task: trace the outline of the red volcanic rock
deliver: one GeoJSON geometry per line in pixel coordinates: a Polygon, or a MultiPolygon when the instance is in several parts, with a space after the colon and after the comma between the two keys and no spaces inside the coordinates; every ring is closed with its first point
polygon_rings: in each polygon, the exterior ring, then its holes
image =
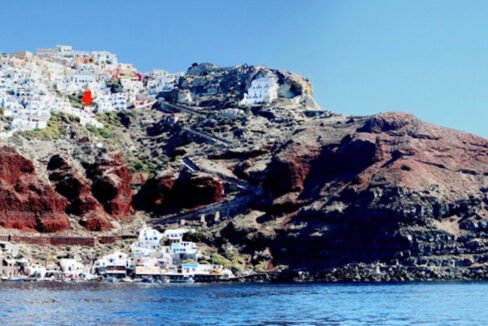
{"type": "Polygon", "coordinates": [[[369,135],[354,136],[347,134],[341,134],[341,138],[333,140],[338,143],[321,144],[321,137],[312,134],[309,139],[302,139],[298,138],[290,141],[283,148],[273,159],[268,169],[268,175],[265,181],[265,187],[274,194],[279,196],[291,192],[300,192],[304,191],[308,183],[308,189],[313,184],[319,182],[328,175],[340,173],[354,173],[355,171],[376,161],[381,160],[382,156],[382,148],[377,146],[375,136],[369,135]]]}
{"type": "Polygon", "coordinates": [[[277,153],[267,169],[266,187],[277,197],[287,193],[299,192],[299,199],[320,200],[322,208],[327,211],[327,205],[337,205],[337,201],[344,202],[344,214],[351,216],[357,214],[363,217],[380,214],[417,217],[427,214],[432,216],[452,213],[462,207],[469,206],[470,212],[488,217],[486,210],[482,204],[485,199],[484,189],[488,189],[488,140],[479,137],[425,123],[408,114],[400,113],[385,113],[370,117],[350,119],[341,123],[307,128],[299,133],[277,153]]]}
{"type": "Polygon", "coordinates": [[[108,154],[102,155],[94,164],[85,164],[88,178],[92,180],[92,192],[94,196],[103,206],[106,212],[116,219],[126,219],[132,212],[132,191],[131,186],[132,176],[124,161],[122,154],[117,153],[115,154],[108,154]]]}
{"type": "Polygon", "coordinates": [[[299,142],[293,142],[293,141],[286,145],[286,151],[282,151],[276,155],[270,165],[268,175],[265,183],[265,187],[275,194],[280,195],[290,192],[301,192],[303,189],[305,180],[311,167],[311,162],[320,155],[320,148],[316,146],[310,146],[304,145],[299,142]],[[289,156],[290,153],[292,157],[289,156]]]}
{"type": "Polygon", "coordinates": [[[176,181],[172,189],[171,197],[178,206],[182,208],[192,208],[222,201],[224,193],[224,186],[222,180],[209,174],[203,173],[187,173],[183,172],[176,181]]]}
{"type": "Polygon", "coordinates": [[[66,199],[59,195],[46,183],[37,176],[32,162],[19,154],[15,149],[8,147],[2,147],[0,150],[0,225],[7,228],[14,228],[24,230],[36,230],[42,232],[54,232],[69,229],[70,225],[68,217],[65,213],[65,209],[67,205],[66,199]]]}
{"type": "Polygon", "coordinates": [[[66,212],[83,218],[81,224],[90,231],[101,231],[110,230],[112,227],[111,223],[108,221],[109,217],[99,202],[93,196],[91,192],[91,188],[84,178],[73,169],[63,157],[56,155],[50,158],[48,165],[49,175],[50,181],[54,184],[56,191],[68,200],[69,202],[66,212]]]}
{"type": "Polygon", "coordinates": [[[113,226],[108,220],[104,214],[94,213],[95,212],[91,212],[87,214],[86,214],[82,220],[80,221],[80,225],[81,225],[86,229],[89,231],[105,231],[110,230],[114,227],[113,226]]]}

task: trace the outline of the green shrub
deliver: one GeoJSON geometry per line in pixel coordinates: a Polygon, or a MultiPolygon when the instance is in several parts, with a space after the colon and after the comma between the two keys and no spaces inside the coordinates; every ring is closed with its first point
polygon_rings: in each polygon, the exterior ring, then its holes
{"type": "Polygon", "coordinates": [[[118,127],[122,127],[122,125],[118,116],[116,112],[112,111],[113,112],[101,113],[97,113],[95,117],[100,122],[104,124],[104,126],[108,127],[112,127],[114,126],[118,127]]]}
{"type": "Polygon", "coordinates": [[[86,129],[90,132],[96,136],[100,138],[107,139],[111,137],[112,135],[112,130],[104,125],[104,127],[102,128],[97,128],[91,125],[86,125],[86,129]]]}
{"type": "Polygon", "coordinates": [[[111,112],[107,113],[98,113],[95,117],[97,121],[103,123],[104,128],[97,128],[87,124],[86,128],[89,132],[95,135],[96,137],[101,138],[106,140],[114,137],[114,127],[122,127],[118,116],[116,112],[111,112]]]}
{"type": "Polygon", "coordinates": [[[221,255],[217,253],[213,253],[211,256],[211,260],[213,264],[221,265],[227,268],[231,268],[235,270],[243,271],[245,268],[245,262],[243,258],[236,255],[236,256],[232,257],[232,259],[228,259],[221,255]]]}
{"type": "Polygon", "coordinates": [[[72,95],[68,95],[68,99],[71,105],[72,106],[79,109],[83,109],[84,108],[84,104],[81,99],[83,97],[73,94],[72,95]]]}
{"type": "Polygon", "coordinates": [[[140,172],[146,172],[150,174],[154,174],[156,168],[153,163],[149,162],[144,162],[136,158],[135,158],[128,160],[127,166],[131,172],[131,173],[140,172]]]}

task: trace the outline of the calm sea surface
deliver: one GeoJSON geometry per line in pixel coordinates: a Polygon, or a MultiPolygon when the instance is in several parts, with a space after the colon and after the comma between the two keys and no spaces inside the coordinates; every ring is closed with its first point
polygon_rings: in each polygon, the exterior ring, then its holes
{"type": "Polygon", "coordinates": [[[421,283],[399,284],[288,284],[187,285],[83,284],[43,283],[5,283],[0,283],[0,325],[160,325],[195,325],[199,324],[214,325],[287,325],[291,324],[322,325],[354,325],[358,324],[381,325],[488,325],[488,283],[421,283]]]}

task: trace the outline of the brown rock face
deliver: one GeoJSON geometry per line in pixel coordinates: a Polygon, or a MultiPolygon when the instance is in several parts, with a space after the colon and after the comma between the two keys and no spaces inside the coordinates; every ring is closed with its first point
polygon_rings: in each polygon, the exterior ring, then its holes
{"type": "Polygon", "coordinates": [[[88,213],[84,215],[83,219],[79,222],[83,227],[89,231],[107,231],[112,229],[113,227],[109,220],[104,212],[94,212],[94,211],[88,213]]]}
{"type": "Polygon", "coordinates": [[[265,186],[275,197],[270,211],[282,209],[295,210],[295,214],[276,227],[278,235],[269,241],[278,262],[294,266],[306,266],[314,269],[339,267],[354,262],[390,261],[411,256],[410,262],[420,258],[438,265],[448,255],[467,254],[472,261],[484,261],[477,253],[487,249],[485,245],[474,248],[474,243],[485,243],[488,220],[488,140],[469,134],[425,123],[408,114],[400,113],[385,113],[369,117],[343,118],[310,126],[297,133],[291,141],[278,150],[268,167],[265,186]]]}
{"type": "Polygon", "coordinates": [[[36,230],[42,232],[54,232],[69,229],[70,225],[68,217],[65,213],[65,209],[67,205],[67,201],[53,190],[50,185],[41,180],[36,174],[32,162],[19,154],[15,149],[3,146],[0,150],[0,225],[7,228],[14,228],[24,230],[36,230]]]}
{"type": "Polygon", "coordinates": [[[85,164],[87,175],[92,181],[92,192],[94,196],[103,206],[106,212],[116,219],[126,219],[132,212],[132,196],[131,183],[132,177],[130,172],[124,162],[122,154],[117,153],[115,154],[106,154],[102,156],[93,164],[85,164]]]}
{"type": "Polygon", "coordinates": [[[452,205],[464,201],[484,201],[484,189],[488,186],[486,175],[488,168],[488,141],[472,135],[424,123],[409,114],[399,113],[387,113],[347,122],[341,128],[328,126],[306,129],[279,151],[268,168],[266,184],[269,190],[277,196],[292,192],[299,192],[302,199],[307,198],[314,199],[327,197],[330,202],[343,201],[350,208],[365,209],[369,207],[377,209],[391,209],[391,213],[397,214],[416,215],[421,205],[423,210],[435,211],[438,205],[452,205]],[[393,195],[401,192],[403,196],[393,195]]]}
{"type": "Polygon", "coordinates": [[[101,205],[93,196],[91,192],[91,188],[84,178],[72,168],[64,158],[58,155],[54,155],[50,160],[48,164],[49,176],[50,181],[55,185],[56,191],[68,200],[69,204],[66,209],[67,213],[78,216],[82,218],[80,222],[85,228],[91,231],[103,231],[110,230],[112,227],[108,216],[101,205]]]}

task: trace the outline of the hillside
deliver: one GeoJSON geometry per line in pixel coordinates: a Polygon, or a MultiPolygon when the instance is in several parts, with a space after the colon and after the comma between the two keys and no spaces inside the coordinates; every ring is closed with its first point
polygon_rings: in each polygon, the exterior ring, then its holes
{"type": "Polygon", "coordinates": [[[247,65],[225,68],[209,64],[194,64],[178,80],[174,88],[159,92],[151,106],[95,114],[103,128],[84,125],[75,117],[62,113],[52,115],[46,129],[16,132],[10,137],[1,139],[0,174],[0,224],[4,235],[14,229],[26,232],[85,234],[92,232],[115,235],[132,223],[144,221],[161,229],[183,223],[195,229],[194,240],[206,245],[214,261],[242,270],[250,268],[266,272],[281,272],[282,277],[333,280],[482,279],[488,276],[488,140],[468,134],[426,123],[407,113],[384,113],[362,117],[345,116],[322,109],[314,102],[311,82],[298,75],[269,68],[247,65]],[[277,82],[276,98],[264,103],[245,102],[253,80],[271,78],[277,82]]]}

